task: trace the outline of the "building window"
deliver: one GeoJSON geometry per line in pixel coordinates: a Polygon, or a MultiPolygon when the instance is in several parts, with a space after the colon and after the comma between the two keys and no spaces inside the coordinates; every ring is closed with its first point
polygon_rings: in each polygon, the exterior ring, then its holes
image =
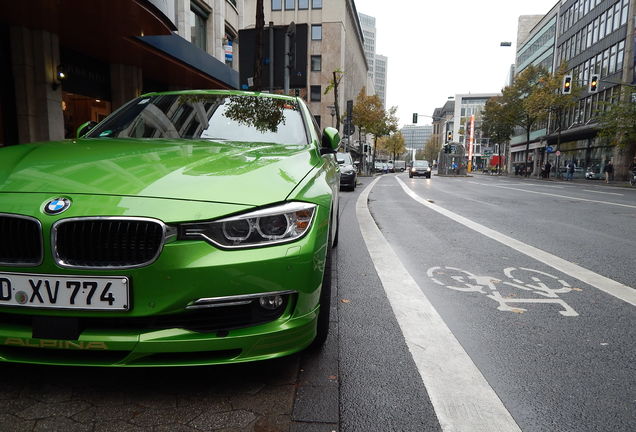
{"type": "Polygon", "coordinates": [[[271,5],[271,10],[274,11],[278,11],[282,10],[282,0],[272,0],[271,5]]]}
{"type": "Polygon", "coordinates": [[[205,51],[207,51],[207,20],[209,13],[194,2],[191,2],[190,23],[191,21],[191,43],[205,51]]]}
{"type": "Polygon", "coordinates": [[[624,40],[620,42],[619,41],[618,48],[617,59],[617,63],[616,70],[618,71],[622,69],[623,69],[624,53],[625,42],[624,40]]]}
{"type": "Polygon", "coordinates": [[[322,40],[322,25],[312,25],[311,28],[311,39],[314,40],[322,40]]]}
{"type": "Polygon", "coordinates": [[[312,0],[312,9],[321,9],[322,7],[322,0],[312,0]]]}
{"type": "Polygon", "coordinates": [[[321,67],[322,59],[321,55],[312,55],[311,58],[311,71],[321,71],[322,69],[321,67]]]}
{"type": "Polygon", "coordinates": [[[310,100],[313,101],[321,101],[321,86],[319,85],[313,85],[311,86],[310,87],[310,100]]]}
{"type": "Polygon", "coordinates": [[[305,10],[309,8],[309,0],[298,0],[298,9],[301,10],[305,10]]]}
{"type": "Polygon", "coordinates": [[[314,118],[317,125],[320,130],[321,124],[321,116],[319,115],[315,115],[314,118]]]}
{"type": "Polygon", "coordinates": [[[285,0],[285,10],[294,10],[295,8],[295,0],[285,0]]]}

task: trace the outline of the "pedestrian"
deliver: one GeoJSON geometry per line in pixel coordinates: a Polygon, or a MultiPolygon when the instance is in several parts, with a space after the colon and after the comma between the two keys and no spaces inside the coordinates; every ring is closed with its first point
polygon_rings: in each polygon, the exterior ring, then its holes
{"type": "Polygon", "coordinates": [[[573,160],[571,161],[569,161],[567,165],[566,170],[567,175],[566,180],[568,180],[572,181],[575,170],[575,164],[573,160]]]}
{"type": "Polygon", "coordinates": [[[547,161],[545,165],[545,178],[548,179],[549,179],[550,175],[550,171],[552,166],[551,165],[549,161],[547,161]]]}
{"type": "Polygon", "coordinates": [[[612,161],[610,160],[605,166],[603,172],[604,170],[605,176],[605,181],[607,184],[611,180],[613,180],[613,177],[614,169],[612,161]]]}

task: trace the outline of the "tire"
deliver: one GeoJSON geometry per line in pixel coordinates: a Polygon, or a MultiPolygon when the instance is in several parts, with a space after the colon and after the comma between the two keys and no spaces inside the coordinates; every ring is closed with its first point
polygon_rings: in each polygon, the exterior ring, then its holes
{"type": "Polygon", "coordinates": [[[413,175],[409,174],[409,178],[413,178],[413,175]]]}
{"type": "MultiPolygon", "coordinates": [[[[319,304],[319,311],[317,321],[316,337],[309,346],[310,349],[317,349],[323,346],[328,336],[330,321],[332,274],[332,246],[330,243],[327,248],[324,271],[322,280],[319,304]]],[[[335,246],[336,241],[334,241],[335,246]]]]}
{"type": "Polygon", "coordinates": [[[335,248],[338,244],[339,238],[339,208],[337,211],[336,222],[337,226],[336,227],[336,233],[335,233],[333,241],[331,245],[331,248],[335,248]]]}

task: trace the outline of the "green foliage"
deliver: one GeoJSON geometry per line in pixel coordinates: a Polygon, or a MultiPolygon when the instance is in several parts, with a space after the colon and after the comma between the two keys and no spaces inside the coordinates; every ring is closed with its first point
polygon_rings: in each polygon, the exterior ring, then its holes
{"type": "Polygon", "coordinates": [[[398,120],[396,115],[397,107],[392,107],[387,111],[384,110],[381,100],[377,95],[368,96],[363,86],[357,97],[353,107],[352,120],[353,124],[366,133],[374,135],[373,162],[375,162],[375,156],[377,148],[377,142],[378,138],[398,131],[398,120]]]}
{"type": "Polygon", "coordinates": [[[423,151],[423,158],[428,161],[437,160],[441,149],[441,140],[439,139],[439,135],[433,135],[425,144],[423,151]]]}
{"type": "Polygon", "coordinates": [[[324,93],[326,95],[331,91],[337,88],[341,81],[344,75],[344,72],[340,69],[339,68],[334,71],[333,72],[333,77],[328,86],[325,88],[324,93]]]}
{"type": "Polygon", "coordinates": [[[284,112],[285,106],[289,101],[267,97],[249,96],[231,96],[228,100],[226,110],[224,116],[245,125],[253,126],[261,132],[277,132],[279,124],[284,123],[284,112]]]}
{"type": "Polygon", "coordinates": [[[618,103],[608,105],[608,109],[599,116],[598,120],[600,128],[598,136],[607,139],[610,143],[622,148],[627,149],[629,153],[633,155],[636,147],[636,102],[632,102],[631,97],[634,88],[629,86],[624,86],[621,90],[621,95],[618,103]]]}
{"type": "Polygon", "coordinates": [[[493,143],[506,143],[510,138],[513,133],[515,124],[515,120],[512,115],[505,102],[501,96],[497,96],[489,99],[486,103],[482,115],[482,123],[481,128],[484,135],[490,138],[493,143]]]}
{"type": "Polygon", "coordinates": [[[575,84],[572,88],[571,94],[562,94],[560,90],[564,74],[567,70],[567,66],[564,62],[555,73],[551,74],[541,67],[530,66],[519,74],[512,85],[503,89],[501,97],[492,98],[487,102],[483,115],[482,129],[485,135],[491,138],[494,142],[501,143],[507,142],[512,134],[515,126],[523,128],[526,132],[528,140],[530,132],[537,123],[546,119],[551,111],[556,113],[559,120],[562,111],[576,104],[581,87],[575,84]]]}
{"type": "Polygon", "coordinates": [[[391,158],[395,160],[399,154],[400,155],[406,151],[406,148],[404,144],[404,138],[400,131],[392,134],[381,137],[378,141],[378,145],[381,150],[392,156],[391,158]]]}

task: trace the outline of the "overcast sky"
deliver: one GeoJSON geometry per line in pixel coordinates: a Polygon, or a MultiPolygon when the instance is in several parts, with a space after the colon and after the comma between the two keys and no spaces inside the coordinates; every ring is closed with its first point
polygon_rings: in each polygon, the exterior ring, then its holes
{"type": "MultiPolygon", "coordinates": [[[[510,66],[514,63],[518,20],[519,15],[544,15],[556,4],[558,0],[392,0],[355,0],[358,12],[375,17],[376,21],[376,53],[388,56],[387,107],[398,106],[399,125],[411,124],[413,111],[430,116],[436,107],[441,107],[452,96],[461,93],[489,93],[498,92],[504,87],[510,66]],[[512,47],[499,47],[502,41],[512,41],[512,47]]],[[[431,124],[431,118],[421,117],[417,124],[431,124]]]]}

